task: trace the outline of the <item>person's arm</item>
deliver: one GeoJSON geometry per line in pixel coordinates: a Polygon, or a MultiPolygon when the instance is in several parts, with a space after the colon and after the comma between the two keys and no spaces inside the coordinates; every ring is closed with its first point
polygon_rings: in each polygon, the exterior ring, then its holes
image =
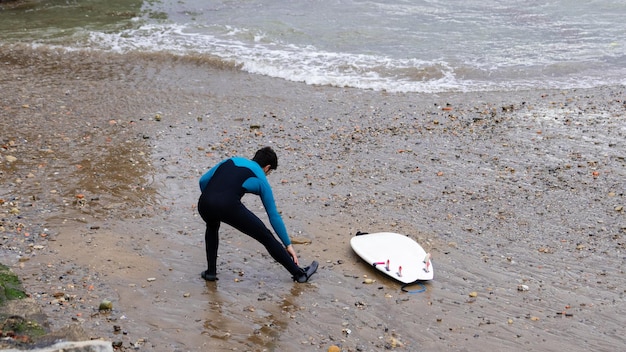
{"type": "Polygon", "coordinates": [[[277,209],[271,188],[264,173],[259,166],[260,173],[257,169],[255,172],[256,177],[248,179],[243,185],[246,190],[259,195],[268,215],[272,227],[284,245],[286,250],[296,265],[299,265],[299,261],[290,239],[283,221],[277,209]]]}
{"type": "Polygon", "coordinates": [[[268,215],[269,220],[274,230],[278,236],[281,240],[285,247],[291,246],[291,241],[287,232],[286,227],[277,209],[273,195],[272,191],[266,179],[264,182],[266,186],[261,185],[261,190],[260,197],[268,215]]]}
{"type": "Polygon", "coordinates": [[[247,165],[254,173],[256,177],[250,178],[244,182],[243,187],[250,192],[259,195],[267,214],[272,227],[286,248],[291,245],[291,241],[289,237],[283,221],[277,209],[271,187],[262,169],[256,162],[250,161],[250,164],[247,165]]]}
{"type": "Polygon", "coordinates": [[[285,247],[287,251],[292,258],[295,264],[298,265],[299,265],[299,263],[298,258],[292,245],[291,244],[286,247],[285,247]]]}

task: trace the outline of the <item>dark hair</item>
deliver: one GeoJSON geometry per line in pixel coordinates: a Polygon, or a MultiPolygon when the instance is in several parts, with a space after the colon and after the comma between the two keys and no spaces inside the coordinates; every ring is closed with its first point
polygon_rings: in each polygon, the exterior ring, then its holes
{"type": "Polygon", "coordinates": [[[274,170],[277,169],[278,163],[278,159],[276,154],[272,148],[267,146],[258,150],[255,154],[252,160],[258,163],[262,168],[270,164],[270,169],[274,170]]]}

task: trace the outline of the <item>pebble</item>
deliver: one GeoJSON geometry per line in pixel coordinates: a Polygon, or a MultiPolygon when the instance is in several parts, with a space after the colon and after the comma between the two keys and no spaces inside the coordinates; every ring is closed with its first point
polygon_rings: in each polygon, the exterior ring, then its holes
{"type": "Polygon", "coordinates": [[[113,306],[112,302],[109,300],[106,299],[102,300],[99,306],[99,310],[112,310],[113,306]]]}
{"type": "Polygon", "coordinates": [[[300,237],[295,237],[290,239],[293,244],[311,244],[312,242],[312,240],[308,238],[300,237]]]}
{"type": "Polygon", "coordinates": [[[148,282],[152,282],[156,281],[156,278],[152,277],[148,278],[147,279],[148,282]]]}

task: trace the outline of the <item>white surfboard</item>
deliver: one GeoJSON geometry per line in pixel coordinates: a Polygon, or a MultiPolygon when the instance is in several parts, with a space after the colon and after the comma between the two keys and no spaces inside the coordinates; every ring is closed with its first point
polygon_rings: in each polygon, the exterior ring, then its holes
{"type": "Polygon", "coordinates": [[[408,236],[396,233],[386,232],[379,233],[359,234],[351,238],[350,245],[357,255],[383,273],[403,283],[412,283],[419,280],[432,280],[434,276],[434,272],[429,253],[428,253],[415,241],[408,236]]]}

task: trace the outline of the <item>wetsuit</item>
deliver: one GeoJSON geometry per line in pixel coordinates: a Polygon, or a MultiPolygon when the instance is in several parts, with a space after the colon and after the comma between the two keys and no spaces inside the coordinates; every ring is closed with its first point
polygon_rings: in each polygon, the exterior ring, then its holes
{"type": "Polygon", "coordinates": [[[200,178],[199,183],[202,192],[198,204],[198,210],[206,225],[205,237],[207,261],[208,266],[206,274],[212,277],[216,277],[216,263],[219,240],[218,233],[221,221],[246,234],[261,243],[275,260],[281,264],[294,276],[302,275],[302,270],[295,263],[283,246],[289,246],[291,242],[282,219],[277,210],[271,188],[264,172],[257,162],[241,157],[234,157],[222,161],[207,172],[200,178]],[[241,199],[247,192],[259,195],[265,208],[272,226],[282,242],[282,245],[260,219],[242,204],[241,199]]]}

